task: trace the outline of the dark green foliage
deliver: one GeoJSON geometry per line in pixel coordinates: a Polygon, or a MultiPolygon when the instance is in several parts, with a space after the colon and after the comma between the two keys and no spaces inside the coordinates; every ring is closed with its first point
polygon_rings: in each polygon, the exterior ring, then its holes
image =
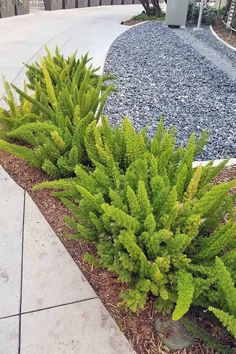
{"type": "Polygon", "coordinates": [[[108,94],[112,90],[111,86],[105,86],[105,81],[110,78],[106,76],[98,76],[95,69],[88,65],[89,60],[87,55],[78,60],[74,54],[66,60],[57,49],[53,57],[49,51],[40,64],[38,63],[28,66],[27,75],[30,81],[23,91],[13,86],[20,99],[20,103],[16,102],[8,83],[6,83],[7,96],[4,98],[10,109],[0,111],[0,122],[3,133],[1,135],[6,139],[0,141],[0,148],[27,160],[32,165],[43,169],[46,173],[55,178],[73,176],[75,167],[79,163],[85,164],[89,163],[84,144],[84,136],[87,126],[93,121],[97,122],[100,116],[108,94]],[[18,145],[10,143],[16,141],[25,144],[24,150],[18,145]],[[31,93],[27,95],[27,87],[31,93]]]}
{"type": "Polygon", "coordinates": [[[218,340],[191,320],[184,318],[181,321],[189,332],[194,336],[199,339],[203,341],[208,347],[214,349],[217,353],[228,354],[232,354],[235,352],[232,350],[218,341],[218,340]]]}
{"type": "MultiPolygon", "coordinates": [[[[221,10],[220,13],[218,8],[213,6],[206,3],[203,8],[202,23],[206,25],[209,25],[214,24],[217,20],[217,19],[222,12],[221,10]]],[[[200,8],[200,4],[193,0],[189,2],[188,12],[187,19],[193,23],[197,23],[198,21],[200,8]]]]}
{"type": "MultiPolygon", "coordinates": [[[[214,314],[222,323],[236,339],[236,288],[229,272],[220,258],[216,257],[216,267],[215,269],[217,281],[217,288],[219,292],[222,296],[221,308],[209,307],[209,310],[214,313],[214,314]]],[[[235,271],[235,269],[232,270],[235,271]]]]}
{"type": "Polygon", "coordinates": [[[236,226],[232,211],[235,195],[228,192],[236,185],[236,180],[214,186],[211,181],[224,166],[226,162],[215,170],[210,163],[204,167],[193,168],[192,164],[206,137],[205,135],[197,142],[192,134],[186,147],[180,146],[176,148],[174,131],[168,132],[161,121],[152,142],[147,139],[145,130],[139,133],[135,131],[128,119],[124,119],[122,128],[111,128],[105,118],[99,127],[95,128],[95,124],[91,123],[87,130],[85,141],[87,152],[94,166],[93,170],[87,171],[81,166],[76,167],[76,177],[68,188],[65,180],[44,183],[37,188],[47,187],[59,190],[56,194],[74,214],[74,220],[67,220],[75,229],[75,238],[89,240],[96,244],[99,264],[117,274],[121,280],[131,284],[131,289],[123,294],[124,302],[134,311],[144,306],[149,294],[155,295],[157,308],[162,311],[174,311],[173,317],[176,321],[187,312],[192,303],[207,307],[212,304],[221,306],[221,299],[215,288],[215,256],[225,257],[233,272],[236,268],[236,264],[232,262],[232,251],[236,244],[236,226]]]}

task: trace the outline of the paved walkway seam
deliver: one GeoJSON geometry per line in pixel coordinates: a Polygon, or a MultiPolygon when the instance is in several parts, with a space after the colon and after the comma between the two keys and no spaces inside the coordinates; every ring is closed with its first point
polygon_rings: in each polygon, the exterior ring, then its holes
{"type": "Polygon", "coordinates": [[[57,305],[34,310],[26,311],[19,313],[7,316],[1,317],[0,316],[0,320],[6,319],[8,318],[15,317],[27,314],[34,313],[51,309],[66,306],[73,305],[73,304],[85,302],[97,299],[99,299],[97,295],[96,297],[93,297],[85,299],[74,301],[57,305]]]}
{"type": "Polygon", "coordinates": [[[24,236],[25,218],[25,213],[26,195],[26,191],[24,191],[23,206],[22,225],[22,238],[21,243],[22,241],[21,254],[21,276],[20,291],[20,295],[19,314],[19,338],[18,353],[20,354],[21,342],[21,319],[22,301],[22,296],[23,278],[23,269],[24,243],[24,236]]]}

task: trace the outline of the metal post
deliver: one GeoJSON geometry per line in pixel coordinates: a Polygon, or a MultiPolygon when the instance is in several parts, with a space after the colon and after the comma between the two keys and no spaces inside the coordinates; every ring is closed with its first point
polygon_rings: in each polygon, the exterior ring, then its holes
{"type": "Polygon", "coordinates": [[[222,0],[219,0],[218,9],[218,16],[219,16],[221,8],[222,0]]]}
{"type": "Polygon", "coordinates": [[[199,15],[197,27],[198,31],[201,27],[202,17],[203,13],[204,5],[205,0],[201,0],[200,10],[199,15]]]}

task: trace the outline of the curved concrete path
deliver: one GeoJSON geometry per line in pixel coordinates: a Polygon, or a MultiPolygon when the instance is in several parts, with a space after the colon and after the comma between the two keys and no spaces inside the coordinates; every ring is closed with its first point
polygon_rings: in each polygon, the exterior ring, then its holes
{"type": "MultiPolygon", "coordinates": [[[[34,61],[40,58],[45,53],[44,48],[46,44],[52,51],[57,45],[64,55],[69,55],[73,53],[77,50],[79,56],[88,52],[93,58],[93,64],[102,68],[104,63],[107,52],[110,46],[117,36],[130,27],[120,25],[120,21],[128,19],[142,10],[142,5],[121,5],[119,6],[110,6],[96,7],[68,10],[52,11],[34,10],[28,15],[8,18],[0,20],[0,77],[4,76],[9,81],[13,81],[18,85],[22,85],[25,78],[24,73],[24,68],[22,64],[34,61]]],[[[2,80],[0,80],[0,100],[4,92],[4,88],[2,80]]]]}
{"type": "MultiPolygon", "coordinates": [[[[17,185],[0,165],[0,354],[128,354],[135,353],[130,345],[76,265],[37,207],[28,194],[17,185]]],[[[23,84],[24,76],[21,63],[33,61],[43,54],[45,43],[52,50],[57,44],[66,56],[77,50],[79,55],[88,51],[94,58],[93,63],[102,67],[111,42],[127,28],[119,25],[120,21],[130,17],[140,10],[139,4],[131,6],[116,6],[52,12],[35,11],[29,15],[0,20],[0,74],[19,85],[23,84]]],[[[4,90],[1,82],[0,87],[0,97],[4,90]]]]}

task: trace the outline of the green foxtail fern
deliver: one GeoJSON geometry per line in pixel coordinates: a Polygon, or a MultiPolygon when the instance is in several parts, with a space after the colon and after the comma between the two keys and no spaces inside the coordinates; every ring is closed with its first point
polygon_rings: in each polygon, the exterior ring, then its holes
{"type": "Polygon", "coordinates": [[[220,304],[220,299],[213,287],[215,280],[215,256],[222,256],[235,272],[236,265],[232,260],[232,252],[236,244],[236,225],[234,219],[233,208],[235,193],[228,193],[236,184],[235,180],[217,185],[212,184],[213,179],[225,165],[227,160],[215,169],[211,163],[193,169],[193,161],[203,145],[204,136],[198,142],[192,134],[186,147],[176,147],[174,131],[168,132],[161,121],[154,137],[151,141],[147,139],[145,130],[137,134],[128,119],[124,119],[121,128],[111,128],[105,118],[99,128],[92,123],[88,126],[85,141],[88,154],[94,166],[90,172],[80,165],[75,168],[76,178],[43,183],[38,188],[48,188],[57,189],[55,193],[74,214],[74,218],[65,218],[75,231],[74,238],[91,241],[96,245],[98,258],[95,262],[117,274],[121,280],[130,284],[132,288],[123,294],[123,301],[134,311],[145,305],[149,294],[156,296],[156,305],[159,310],[173,311],[173,319],[178,320],[186,313],[192,303],[207,307],[211,304],[220,304]]]}

